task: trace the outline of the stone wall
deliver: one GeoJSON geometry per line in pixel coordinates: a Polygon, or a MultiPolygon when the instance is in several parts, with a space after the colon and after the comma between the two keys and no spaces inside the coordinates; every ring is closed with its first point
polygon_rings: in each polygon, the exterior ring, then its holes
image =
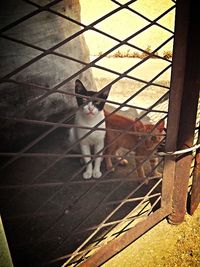
{"type": "MultiPolygon", "coordinates": [[[[49,53],[26,68],[9,77],[21,84],[17,84],[8,82],[0,84],[0,110],[1,114],[6,114],[6,116],[27,116],[34,118],[46,119],[51,115],[72,107],[77,104],[74,97],[58,93],[51,94],[30,109],[28,107],[40,96],[47,92],[39,86],[51,89],[62,82],[73,74],[82,69],[84,65],[53,54],[49,53]]],[[[17,25],[3,32],[7,36],[43,49],[48,49],[55,46],[82,28],[80,26],[57,15],[48,11],[43,11],[17,25]]],[[[1,68],[0,79],[44,52],[21,43],[17,43],[7,39],[0,38],[0,66],[1,68]]],[[[34,12],[37,8],[25,2],[16,0],[8,0],[1,3],[0,14],[0,24],[2,28],[22,17],[34,12]]],[[[89,51],[83,35],[80,35],[59,47],[54,51],[80,60],[85,62],[89,62],[89,51]]],[[[79,0],[65,0],[52,7],[52,10],[63,14],[75,20],[80,21],[80,5],[79,0]]],[[[76,76],[73,80],[62,85],[59,89],[69,93],[74,92],[74,82],[78,77],[90,89],[96,90],[96,88],[91,71],[88,70],[76,76]]],[[[47,0],[35,0],[34,3],[41,5],[45,5],[52,2],[47,0]]]]}

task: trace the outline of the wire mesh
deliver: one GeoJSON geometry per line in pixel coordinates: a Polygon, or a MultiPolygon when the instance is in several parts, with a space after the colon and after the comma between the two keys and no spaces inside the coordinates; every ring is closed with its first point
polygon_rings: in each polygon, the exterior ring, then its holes
{"type": "MultiPolygon", "coordinates": [[[[165,139],[165,134],[160,133],[161,141],[143,156],[133,153],[154,135],[154,131],[162,118],[167,122],[168,98],[170,87],[170,73],[172,60],[159,52],[169,43],[173,43],[174,33],[173,28],[168,28],[162,20],[174,12],[176,5],[170,0],[167,8],[152,18],[137,8],[137,1],[109,1],[111,9],[88,23],[84,23],[73,13],[63,9],[67,1],[30,1],[26,0],[23,7],[24,15],[13,19],[0,28],[0,39],[8,51],[10,46],[16,45],[15,57],[22,51],[30,56],[21,56],[20,64],[7,64],[0,77],[1,111],[1,136],[3,140],[0,153],[1,161],[1,210],[11,250],[16,266],[32,262],[33,266],[39,266],[43,263],[54,266],[76,266],[108,242],[120,236],[160,208],[162,181],[163,160],[161,157],[151,169],[149,162],[154,158],[158,147],[165,139]],[[82,153],[73,153],[73,148],[80,144],[81,138],[71,145],[67,142],[70,128],[82,128],[74,123],[74,118],[78,109],[75,102],[77,94],[73,90],[75,79],[89,75],[86,71],[92,71],[96,87],[96,100],[100,92],[112,87],[105,108],[109,113],[108,117],[117,114],[134,122],[141,121],[145,124],[153,126],[149,132],[132,131],[132,124],[125,129],[102,128],[102,120],[86,134],[83,139],[96,130],[117,133],[117,137],[103,148],[103,158],[112,157],[116,171],[107,170],[102,164],[103,174],[100,179],[83,180],[82,173],[86,166],[79,163],[82,153]],[[49,45],[41,36],[46,34],[42,29],[47,29],[45,25],[41,26],[41,35],[39,40],[29,39],[28,32],[30,24],[39,23],[44,14],[66,26],[73,25],[73,31],[69,31],[64,38],[60,38],[57,32],[49,45]],[[87,39],[87,34],[92,32],[106,43],[111,44],[90,59],[75,54],[66,53],[65,46],[73,46],[79,37],[87,39]],[[124,12],[131,18],[137,17],[143,24],[126,36],[109,31],[109,25],[115,28],[115,17],[124,12]],[[167,37],[163,39],[151,49],[138,45],[136,39],[155,27],[165,32],[167,37]],[[115,155],[106,153],[106,149],[126,134],[133,135],[138,141],[127,149],[121,150],[120,159],[115,155]],[[68,73],[62,70],[62,74],[57,73],[57,66],[54,70],[56,78],[46,75],[55,62],[60,66],[66,65],[69,70],[72,63],[77,67],[68,73]],[[109,61],[125,52],[129,52],[123,60],[129,62],[119,68],[117,64],[109,65],[109,61]],[[137,170],[141,167],[145,169],[148,184],[138,176],[137,170]],[[123,158],[129,162],[125,168],[120,166],[123,158]],[[44,73],[38,75],[37,69],[43,69],[44,73]],[[131,58],[139,53],[141,59],[131,58]],[[160,175],[154,175],[158,168],[160,175]],[[21,33],[25,28],[25,34],[21,33]],[[100,26],[106,24],[105,28],[100,26]]],[[[98,155],[87,155],[93,162],[98,155]]]]}

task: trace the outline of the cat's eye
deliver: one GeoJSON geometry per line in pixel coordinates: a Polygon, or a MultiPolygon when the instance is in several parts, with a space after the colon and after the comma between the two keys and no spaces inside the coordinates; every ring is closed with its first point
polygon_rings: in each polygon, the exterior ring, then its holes
{"type": "Polygon", "coordinates": [[[83,97],[82,100],[84,103],[89,99],[83,97]]]}
{"type": "Polygon", "coordinates": [[[99,101],[95,101],[94,103],[95,105],[99,105],[103,102],[99,101]]]}
{"type": "Polygon", "coordinates": [[[156,136],[152,136],[151,139],[153,142],[157,141],[157,137],[156,136]]]}

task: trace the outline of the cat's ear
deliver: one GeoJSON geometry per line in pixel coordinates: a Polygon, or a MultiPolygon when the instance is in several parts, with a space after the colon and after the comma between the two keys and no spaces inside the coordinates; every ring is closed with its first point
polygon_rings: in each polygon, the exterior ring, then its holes
{"type": "Polygon", "coordinates": [[[82,83],[78,78],[75,82],[75,93],[85,95],[87,95],[87,91],[83,84],[82,83]]]}
{"type": "MultiPolygon", "coordinates": [[[[101,92],[96,96],[99,98],[106,100],[109,94],[111,87],[112,86],[108,87],[105,89],[103,89],[105,90],[101,92]]],[[[98,105],[96,102],[97,107],[99,110],[103,110],[104,106],[106,102],[104,101],[99,101],[98,105]]]]}
{"type": "Polygon", "coordinates": [[[136,119],[136,121],[134,123],[135,131],[138,132],[144,132],[145,128],[144,125],[140,120],[136,119]]]}
{"type": "Polygon", "coordinates": [[[100,93],[98,97],[102,98],[106,100],[109,94],[111,87],[112,86],[108,86],[107,88],[106,86],[106,89],[100,93]]]}
{"type": "Polygon", "coordinates": [[[157,128],[160,132],[164,131],[165,127],[164,119],[161,119],[159,122],[158,126],[157,124],[157,128]]]}
{"type": "Polygon", "coordinates": [[[76,96],[76,98],[78,106],[82,106],[84,102],[84,96],[87,96],[87,91],[86,89],[80,80],[77,79],[75,82],[75,93],[83,96],[76,96]]]}

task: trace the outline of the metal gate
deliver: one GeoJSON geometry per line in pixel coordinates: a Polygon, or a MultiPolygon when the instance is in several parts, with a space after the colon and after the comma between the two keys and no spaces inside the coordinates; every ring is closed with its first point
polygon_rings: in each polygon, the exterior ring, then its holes
{"type": "MultiPolygon", "coordinates": [[[[190,213],[193,213],[199,202],[199,115],[197,115],[199,94],[199,70],[198,42],[195,4],[191,5],[189,1],[169,1],[169,7],[156,17],[149,17],[147,13],[142,12],[137,5],[140,1],[103,1],[111,4],[110,10],[88,24],[76,19],[72,7],[80,1],[27,1],[23,9],[24,15],[19,17],[17,13],[13,13],[12,21],[6,22],[0,31],[4,54],[0,56],[11,58],[8,65],[2,65],[1,84],[1,152],[1,180],[0,184],[1,200],[1,214],[15,266],[97,266],[101,265],[167,216],[172,223],[179,223],[183,221],[187,206],[189,177],[194,177],[190,193],[191,199],[190,213]],[[133,122],[140,120],[145,125],[150,125],[152,130],[140,133],[133,131],[131,123],[126,129],[105,129],[119,134],[113,142],[126,134],[132,134],[138,138],[136,144],[127,149],[121,151],[120,158],[104,153],[103,158],[112,156],[115,168],[114,174],[102,165],[103,174],[101,178],[84,180],[81,175],[85,167],[78,163],[83,154],[73,152],[72,148],[76,146],[80,140],[72,145],[67,144],[69,128],[80,126],[73,124],[77,108],[74,101],[76,97],[74,90],[64,88],[72,85],[77,78],[90,77],[92,69],[98,93],[111,87],[110,96],[106,102],[106,109],[110,116],[117,114],[123,118],[133,122]],[[75,40],[84,34],[87,42],[87,33],[93,31],[98,37],[93,42],[108,42],[110,46],[88,61],[75,55],[67,54],[62,50],[65,45],[77,45],[75,40]],[[40,18],[44,13],[55,22],[62,21],[69,29],[68,35],[64,40],[59,38],[55,28],[50,29],[53,37],[51,47],[43,38],[46,33],[42,31],[37,41],[28,42],[27,34],[31,36],[29,21],[40,28],[40,18]],[[105,30],[110,24],[119,27],[121,22],[117,16],[123,11],[127,17],[137,17],[142,23],[127,36],[116,36],[113,31],[105,30]],[[137,46],[137,38],[156,27],[167,33],[167,38],[163,40],[154,48],[137,46]],[[165,120],[166,134],[157,135],[162,138],[153,149],[142,156],[133,153],[150,138],[155,137],[154,132],[161,120],[165,120]],[[176,11],[175,30],[167,28],[163,21],[170,13],[176,11]],[[20,50],[29,55],[29,60],[20,61],[20,65],[12,67],[12,57],[18,56],[20,50]],[[109,58],[127,59],[128,64],[120,71],[117,64],[110,66],[107,62],[109,58]],[[76,70],[67,75],[57,73],[57,65],[70,67],[71,63],[76,64],[76,70]],[[173,61],[166,51],[159,53],[166,45],[174,40],[173,61]],[[151,169],[151,162],[161,144],[165,146],[164,153],[157,154],[159,158],[151,169]],[[48,66],[55,63],[56,83],[48,72],[48,66]],[[137,170],[142,167],[146,173],[146,180],[141,180],[137,170]],[[123,158],[130,163],[125,167],[119,167],[123,158]],[[56,111],[52,114],[42,115],[50,107],[56,111]],[[147,67],[151,68],[153,76],[144,75],[147,67]],[[37,67],[44,67],[44,73],[38,76],[37,67]],[[151,94],[151,101],[144,105],[144,98],[151,94]],[[162,78],[166,73],[171,80],[163,83],[162,78]],[[66,15],[65,5],[70,8],[72,16],[66,15]],[[17,45],[16,51],[12,55],[12,44],[17,45]],[[74,31],[70,32],[70,22],[74,25],[74,31]],[[99,71],[103,73],[101,79],[96,76],[99,71]],[[157,62],[162,62],[162,68],[156,66],[157,62]],[[190,167],[195,160],[192,173],[190,167]],[[26,71],[26,80],[22,77],[26,71]],[[105,29],[100,27],[105,22],[105,29]],[[27,29],[22,35],[22,29],[27,29]],[[32,116],[37,111],[38,116],[32,116]],[[66,104],[65,99],[70,99],[66,104]]],[[[104,130],[98,124],[90,131],[104,130]]],[[[96,156],[90,154],[92,163],[96,156]]],[[[16,8],[16,1],[11,2],[16,8]]]]}

